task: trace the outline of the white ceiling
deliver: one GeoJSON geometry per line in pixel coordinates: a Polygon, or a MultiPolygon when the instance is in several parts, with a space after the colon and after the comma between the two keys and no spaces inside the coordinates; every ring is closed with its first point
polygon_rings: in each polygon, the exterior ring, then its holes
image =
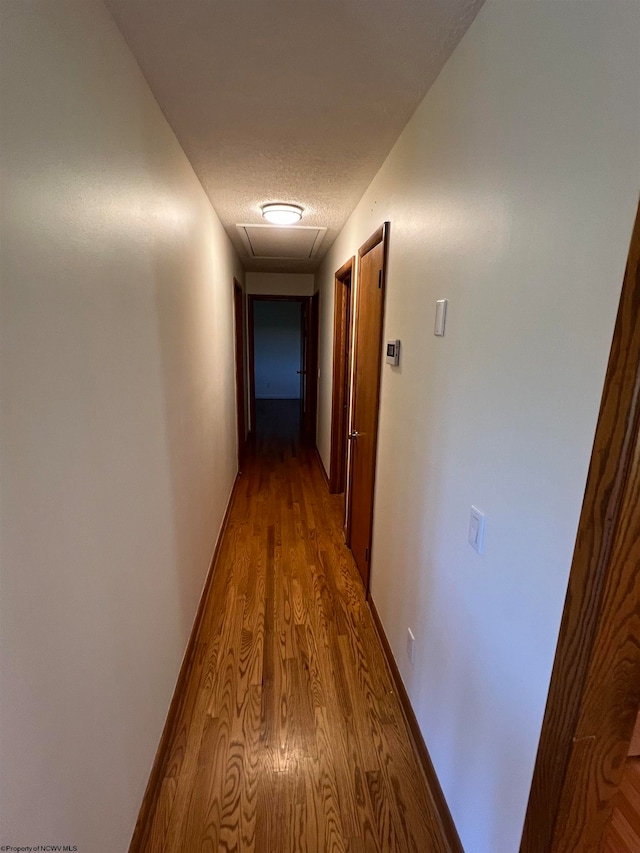
{"type": "Polygon", "coordinates": [[[480,8],[483,0],[105,0],[143,71],[152,90],[248,270],[313,272],[361,197],[405,125],[480,8]],[[269,201],[295,201],[305,208],[302,224],[328,228],[319,252],[311,259],[251,259],[235,225],[261,223],[260,205],[269,201]]]}

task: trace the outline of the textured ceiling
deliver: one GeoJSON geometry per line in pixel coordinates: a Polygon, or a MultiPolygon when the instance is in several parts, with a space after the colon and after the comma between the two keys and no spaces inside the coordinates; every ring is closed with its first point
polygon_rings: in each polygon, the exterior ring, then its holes
{"type": "Polygon", "coordinates": [[[248,270],[309,272],[315,269],[384,160],[404,126],[480,8],[483,0],[105,0],[166,116],[248,270]],[[328,228],[317,257],[305,260],[250,260],[235,223],[261,223],[260,205],[269,201],[296,201],[306,209],[302,223],[328,228]]]}
{"type": "Polygon", "coordinates": [[[263,224],[244,224],[237,227],[249,257],[262,259],[269,258],[281,259],[286,258],[302,259],[315,257],[325,235],[324,229],[312,226],[281,227],[263,224]]]}

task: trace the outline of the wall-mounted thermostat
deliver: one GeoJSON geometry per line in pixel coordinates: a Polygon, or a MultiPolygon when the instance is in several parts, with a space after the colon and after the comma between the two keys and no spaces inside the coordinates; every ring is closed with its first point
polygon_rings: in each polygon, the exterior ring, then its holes
{"type": "Polygon", "coordinates": [[[393,341],[387,341],[386,348],[386,362],[394,366],[398,366],[399,364],[400,340],[393,341]]]}

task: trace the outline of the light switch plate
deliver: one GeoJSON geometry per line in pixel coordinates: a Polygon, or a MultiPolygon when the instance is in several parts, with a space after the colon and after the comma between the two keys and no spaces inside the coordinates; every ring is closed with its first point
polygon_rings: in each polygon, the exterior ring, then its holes
{"type": "Polygon", "coordinates": [[[470,545],[481,555],[483,551],[485,527],[485,514],[476,507],[472,505],[471,509],[469,531],[468,540],[470,545]]]}
{"type": "Polygon", "coordinates": [[[436,300],[436,312],[434,328],[434,335],[439,336],[444,336],[445,332],[446,313],[447,309],[448,301],[447,299],[436,300]]]}

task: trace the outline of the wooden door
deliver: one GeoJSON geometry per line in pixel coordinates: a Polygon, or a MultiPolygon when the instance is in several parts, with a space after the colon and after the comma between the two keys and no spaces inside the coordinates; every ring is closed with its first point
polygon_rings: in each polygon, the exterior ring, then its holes
{"type": "Polygon", "coordinates": [[[640,757],[640,712],[636,715],[636,719],[632,736],[628,751],[628,757],[640,757]]]}
{"type": "Polygon", "coordinates": [[[389,223],[385,223],[359,250],[359,257],[354,354],[354,385],[350,440],[351,448],[348,530],[348,541],[366,590],[368,590],[371,552],[380,379],[381,374],[386,262],[389,223]]]}
{"type": "Polygon", "coordinates": [[[610,816],[622,775],[640,704],[640,315],[640,209],[639,205],[630,248],[598,420],[558,642],[519,853],[600,853],[602,835],[610,816]]]}
{"type": "Polygon", "coordinates": [[[245,401],[245,370],[244,347],[244,295],[240,285],[234,278],[234,308],[235,342],[236,393],[238,452],[238,462],[240,467],[245,449],[246,437],[245,401]]]}
{"type": "Polygon", "coordinates": [[[332,493],[338,494],[344,492],[346,484],[348,405],[350,377],[349,373],[351,350],[351,312],[352,277],[355,258],[351,258],[335,275],[334,308],[333,382],[332,397],[331,448],[329,486],[332,493]]]}

